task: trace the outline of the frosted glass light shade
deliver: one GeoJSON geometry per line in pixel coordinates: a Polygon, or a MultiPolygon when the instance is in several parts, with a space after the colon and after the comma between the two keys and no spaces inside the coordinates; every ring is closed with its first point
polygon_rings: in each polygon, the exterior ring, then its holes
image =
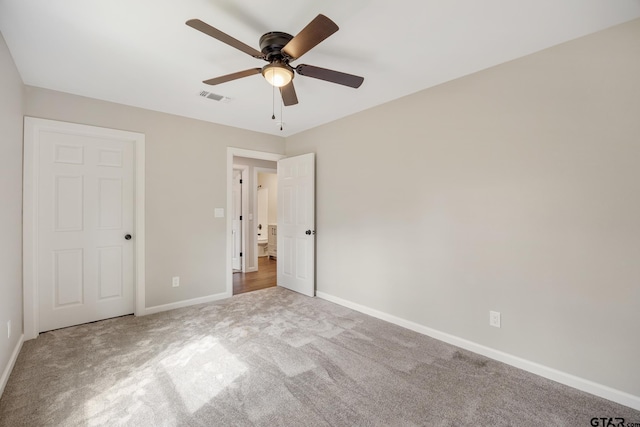
{"type": "Polygon", "coordinates": [[[271,64],[267,65],[262,69],[262,73],[265,79],[272,85],[276,87],[281,87],[285,86],[291,82],[293,75],[293,71],[284,65],[276,63],[271,64]]]}

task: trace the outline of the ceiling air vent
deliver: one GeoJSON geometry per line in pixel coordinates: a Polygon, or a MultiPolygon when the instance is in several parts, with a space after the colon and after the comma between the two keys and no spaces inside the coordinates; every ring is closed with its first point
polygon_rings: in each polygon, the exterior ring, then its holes
{"type": "Polygon", "coordinates": [[[200,92],[200,96],[203,97],[217,101],[226,103],[230,101],[230,98],[217,94],[206,91],[204,91],[204,90],[200,92]]]}

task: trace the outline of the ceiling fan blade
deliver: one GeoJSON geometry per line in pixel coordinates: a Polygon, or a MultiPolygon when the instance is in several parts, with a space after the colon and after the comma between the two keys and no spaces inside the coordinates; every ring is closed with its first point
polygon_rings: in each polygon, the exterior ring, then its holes
{"type": "Polygon", "coordinates": [[[254,68],[234,73],[218,77],[203,81],[203,83],[210,85],[215,85],[246,77],[256,74],[261,74],[261,68],[254,68]]]}
{"type": "Polygon", "coordinates": [[[316,17],[292,39],[286,45],[282,50],[287,55],[293,60],[299,58],[314,47],[336,32],[339,28],[332,20],[321,14],[316,17]]]}
{"type": "Polygon", "coordinates": [[[187,25],[220,41],[228,45],[244,52],[256,58],[263,59],[266,57],[261,52],[215,28],[198,19],[193,19],[186,21],[186,25],[187,25]]]}
{"type": "Polygon", "coordinates": [[[284,105],[287,106],[298,104],[298,101],[294,85],[292,80],[290,83],[283,87],[280,87],[280,91],[284,105]]]}
{"type": "Polygon", "coordinates": [[[332,70],[304,64],[296,66],[297,73],[303,76],[305,76],[323,80],[330,82],[347,86],[354,88],[359,88],[363,82],[365,78],[332,70]]]}

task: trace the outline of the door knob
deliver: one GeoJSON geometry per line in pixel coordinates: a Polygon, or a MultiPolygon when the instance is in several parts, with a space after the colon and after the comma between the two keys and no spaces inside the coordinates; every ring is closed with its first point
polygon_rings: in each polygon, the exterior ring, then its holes
{"type": "Polygon", "coordinates": [[[127,234],[123,237],[127,240],[131,240],[132,237],[131,234],[127,234]]]}
{"type": "Polygon", "coordinates": [[[311,231],[313,230],[306,230],[305,233],[307,235],[313,235],[311,234],[315,235],[315,230],[311,231]]]}

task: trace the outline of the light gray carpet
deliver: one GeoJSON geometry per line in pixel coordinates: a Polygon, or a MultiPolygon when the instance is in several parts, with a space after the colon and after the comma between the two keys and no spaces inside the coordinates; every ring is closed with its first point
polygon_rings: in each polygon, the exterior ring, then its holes
{"type": "Polygon", "coordinates": [[[253,426],[560,426],[589,426],[591,417],[624,417],[629,422],[640,422],[640,412],[581,392],[319,299],[308,298],[280,288],[270,288],[220,301],[139,318],[129,316],[50,332],[25,343],[0,403],[0,426],[253,426]]]}

